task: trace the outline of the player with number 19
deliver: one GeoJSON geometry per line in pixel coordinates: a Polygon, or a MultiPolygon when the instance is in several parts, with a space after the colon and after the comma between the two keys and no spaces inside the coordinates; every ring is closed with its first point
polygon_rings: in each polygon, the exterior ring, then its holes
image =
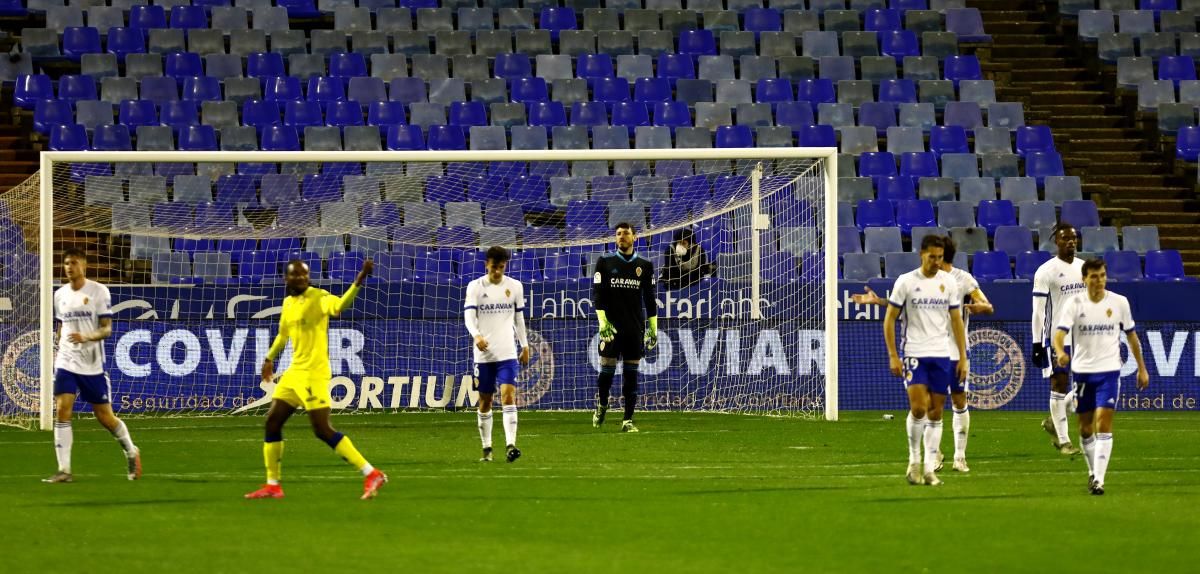
{"type": "Polygon", "coordinates": [[[898,278],[889,296],[889,305],[884,321],[884,336],[889,358],[889,368],[893,375],[903,376],[910,405],[906,427],[908,435],[909,459],[907,478],[910,484],[941,485],[935,471],[940,462],[940,443],[942,431],[942,411],[953,380],[964,381],[968,368],[965,334],[960,308],[962,297],[952,276],[941,269],[944,252],[943,237],[931,235],[921,241],[921,267],[898,278]],[[895,321],[902,317],[902,345],[904,357],[902,362],[895,339],[895,321]],[[923,473],[921,466],[921,441],[925,445],[923,473]],[[958,358],[957,368],[952,367],[951,356],[958,358]],[[953,334],[955,350],[951,349],[949,333],[953,334]]]}

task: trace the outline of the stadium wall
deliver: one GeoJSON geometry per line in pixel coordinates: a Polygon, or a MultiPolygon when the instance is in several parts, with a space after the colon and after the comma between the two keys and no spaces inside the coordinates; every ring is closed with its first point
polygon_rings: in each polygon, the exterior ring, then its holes
{"type": "MultiPolygon", "coordinates": [[[[276,329],[282,286],[116,286],[112,288],[116,321],[106,350],[115,406],[122,412],[166,411],[225,412],[262,406],[272,387],[258,380],[259,367],[276,329]]],[[[748,287],[713,283],[681,292],[663,292],[661,344],[643,364],[644,406],[649,409],[737,409],[811,407],[812,397],[794,397],[782,392],[796,377],[820,378],[824,351],[820,331],[795,330],[787,318],[813,312],[814,301],[769,301],[763,322],[749,320],[748,287]]],[[[337,409],[468,408],[478,399],[471,385],[470,341],[459,319],[462,286],[407,284],[383,291],[379,284],[359,297],[350,320],[331,322],[330,343],[337,409]]],[[[526,408],[591,409],[598,361],[588,282],[533,283],[528,300],[540,361],[522,374],[520,401],[526,408]]],[[[1177,302],[1196,300],[1200,283],[1155,284],[1112,284],[1113,290],[1130,296],[1151,375],[1151,387],[1143,393],[1126,384],[1120,409],[1200,411],[1200,312],[1177,302]]],[[[977,408],[1040,411],[1045,409],[1047,385],[1030,361],[1029,283],[989,284],[986,290],[999,312],[987,320],[971,320],[972,400],[977,408]]],[[[849,294],[862,291],[863,284],[841,283],[839,348],[840,402],[843,409],[903,409],[906,402],[901,383],[888,373],[880,327],[881,308],[849,304],[849,294]]],[[[36,316],[32,309],[15,309],[0,296],[1,409],[9,413],[31,407],[37,396],[36,316]]],[[[1125,377],[1133,373],[1136,366],[1123,350],[1125,377]]],[[[874,285],[882,295],[887,285],[874,285]]]]}

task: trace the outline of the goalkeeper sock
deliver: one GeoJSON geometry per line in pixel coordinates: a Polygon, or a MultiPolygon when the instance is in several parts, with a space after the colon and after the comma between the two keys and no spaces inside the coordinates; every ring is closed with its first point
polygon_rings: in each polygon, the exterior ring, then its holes
{"type": "Polygon", "coordinates": [[[73,433],[72,424],[69,420],[68,422],[54,422],[54,430],[55,452],[59,471],[69,474],[71,473],[71,454],[73,442],[73,433]]]}
{"type": "Polygon", "coordinates": [[[502,415],[506,441],[506,445],[516,445],[518,422],[518,414],[516,405],[504,405],[502,408],[502,415]]]}
{"type": "Polygon", "coordinates": [[[921,461],[921,445],[926,419],[923,417],[917,420],[909,410],[906,421],[906,426],[909,451],[909,464],[919,464],[921,461]]]}
{"type": "Polygon", "coordinates": [[[1081,438],[1081,446],[1083,451],[1086,464],[1088,469],[1089,475],[1094,475],[1094,462],[1096,450],[1096,438],[1094,434],[1090,436],[1081,438]]]}
{"type": "Polygon", "coordinates": [[[131,456],[135,453],[136,447],[132,441],[131,437],[126,425],[122,420],[118,420],[118,424],[116,429],[111,433],[119,443],[126,455],[131,456]]]}
{"type": "Polygon", "coordinates": [[[632,421],[637,400],[638,365],[626,363],[623,368],[622,377],[623,385],[622,392],[624,400],[624,413],[623,420],[632,421]]]}
{"type": "Polygon", "coordinates": [[[924,434],[925,455],[924,468],[926,473],[934,473],[939,461],[940,445],[944,423],[940,420],[928,420],[925,425],[924,434]]]}
{"type": "Polygon", "coordinates": [[[962,410],[954,409],[953,412],[952,422],[954,434],[954,456],[955,460],[965,460],[965,455],[969,433],[970,421],[970,414],[968,408],[964,407],[962,410]]]}
{"type": "Polygon", "coordinates": [[[606,409],[609,404],[609,399],[612,385],[615,377],[616,365],[601,365],[598,381],[599,407],[606,409]]]}
{"type": "Polygon", "coordinates": [[[327,443],[333,448],[336,453],[365,475],[369,474],[374,469],[354,446],[351,440],[340,432],[336,432],[333,436],[327,443]]]}
{"type": "Polygon", "coordinates": [[[284,448],[284,443],[281,434],[272,435],[268,434],[265,438],[263,448],[264,459],[267,472],[267,484],[272,485],[279,485],[281,478],[281,461],[284,448]]]}
{"type": "Polygon", "coordinates": [[[492,411],[485,412],[477,412],[477,422],[483,448],[492,448],[493,415],[492,411]]]}
{"type": "Polygon", "coordinates": [[[1063,393],[1058,393],[1051,391],[1050,408],[1052,422],[1057,436],[1057,442],[1060,444],[1070,444],[1070,440],[1068,432],[1067,406],[1069,402],[1067,395],[1063,393]]]}
{"type": "Polygon", "coordinates": [[[1097,484],[1103,486],[1105,482],[1105,478],[1113,446],[1113,437],[1111,433],[1095,433],[1095,458],[1093,468],[1093,472],[1097,484]]]}

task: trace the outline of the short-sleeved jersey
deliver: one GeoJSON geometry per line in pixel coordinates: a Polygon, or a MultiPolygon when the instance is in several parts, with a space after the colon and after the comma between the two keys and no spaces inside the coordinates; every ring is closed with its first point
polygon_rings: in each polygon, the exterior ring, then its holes
{"type": "MultiPolygon", "coordinates": [[[[948,272],[954,280],[959,296],[958,302],[964,304],[968,302],[972,293],[979,288],[979,284],[975,278],[967,271],[953,266],[948,272]]],[[[957,359],[953,352],[956,347],[952,330],[948,329],[947,336],[949,347],[952,353],[952,358],[957,359]]],[[[969,318],[969,314],[964,306],[962,309],[962,315],[965,333],[968,326],[969,318]]]]}
{"type": "Polygon", "coordinates": [[[79,290],[74,290],[69,283],[54,291],[54,318],[61,323],[60,339],[55,359],[55,368],[64,370],[81,375],[103,375],[105,356],[103,341],[91,341],[78,344],[69,342],[68,337],[71,333],[89,333],[99,329],[101,318],[112,318],[110,291],[104,285],[88,279],[79,290]]]}
{"type": "Polygon", "coordinates": [[[330,363],[328,353],[328,324],[330,316],[336,316],[342,299],[322,289],[310,286],[302,295],[285,297],[280,320],[281,330],[292,344],[293,353],[289,370],[301,370],[313,372],[330,372],[330,363]]]}
{"type": "Polygon", "coordinates": [[[608,318],[620,334],[642,332],[647,317],[657,315],[656,278],[652,262],[639,256],[635,253],[627,257],[617,252],[602,257],[597,261],[593,277],[593,302],[596,309],[605,311],[608,318]]]}
{"type": "Polygon", "coordinates": [[[519,281],[507,276],[503,276],[499,284],[493,284],[487,275],[468,283],[463,311],[475,309],[479,334],[488,341],[488,350],[482,351],[472,344],[475,363],[489,363],[517,359],[516,333],[516,324],[517,314],[524,312],[526,306],[523,286],[519,281]]]}
{"type": "Polygon", "coordinates": [[[1098,302],[1093,302],[1086,292],[1069,297],[1065,302],[1056,329],[1067,331],[1072,354],[1071,367],[1073,372],[1086,374],[1119,371],[1122,366],[1120,355],[1120,336],[1133,330],[1135,326],[1127,299],[1121,295],[1106,291],[1104,297],[1098,302]]]}
{"type": "Polygon", "coordinates": [[[956,345],[951,344],[952,338],[950,311],[959,309],[961,301],[954,278],[947,272],[940,270],[932,277],[928,277],[919,268],[898,277],[889,297],[889,304],[901,310],[902,353],[905,357],[922,358],[957,358],[956,345]]]}
{"type": "Polygon", "coordinates": [[[1046,344],[1051,340],[1053,328],[1058,324],[1061,317],[1060,311],[1067,298],[1085,291],[1085,286],[1082,281],[1082,272],[1083,260],[1075,256],[1070,264],[1057,257],[1055,257],[1041,265],[1035,273],[1033,287],[1034,305],[1044,305],[1043,321],[1041,325],[1032,325],[1034,341],[1046,344]]]}

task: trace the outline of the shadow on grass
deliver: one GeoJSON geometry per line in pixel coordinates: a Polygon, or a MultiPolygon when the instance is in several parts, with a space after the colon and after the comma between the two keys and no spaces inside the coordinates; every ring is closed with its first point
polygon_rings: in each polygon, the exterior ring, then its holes
{"type": "Polygon", "coordinates": [[[143,505],[188,504],[204,503],[207,499],[195,498],[160,498],[156,499],[132,500],[126,499],[106,501],[89,499],[89,500],[69,501],[49,502],[42,505],[44,506],[71,507],[119,507],[143,505]]]}

